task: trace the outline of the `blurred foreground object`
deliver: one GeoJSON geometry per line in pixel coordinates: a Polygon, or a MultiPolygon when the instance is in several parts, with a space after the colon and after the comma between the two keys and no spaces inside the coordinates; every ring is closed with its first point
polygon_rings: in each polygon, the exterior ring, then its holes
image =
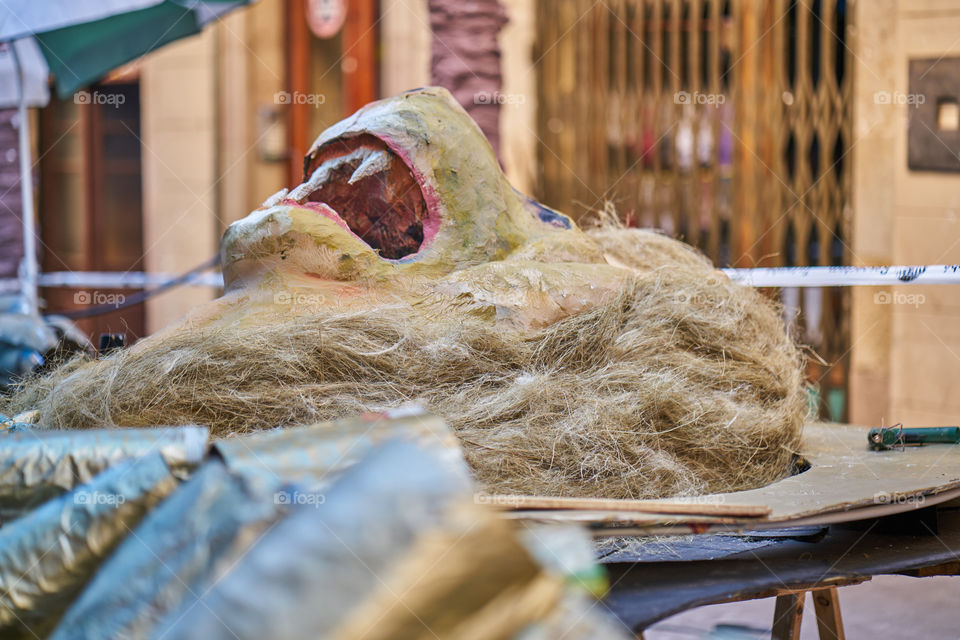
{"type": "Polygon", "coordinates": [[[42,317],[31,311],[24,297],[17,295],[0,295],[0,393],[17,381],[34,373],[52,358],[63,360],[76,353],[91,352],[92,347],[84,334],[69,320],[60,316],[50,316],[42,317]]]}
{"type": "MultiPolygon", "coordinates": [[[[74,432],[53,435],[31,430],[0,437],[0,457],[7,456],[7,468],[18,463],[6,450],[23,446],[31,436],[56,459],[64,449],[80,464],[107,456],[113,459],[102,472],[0,527],[0,580],[7,596],[0,598],[0,631],[6,636],[50,635],[54,638],[162,637],[249,638],[434,638],[554,638],[626,637],[618,624],[594,609],[589,594],[600,581],[588,539],[579,529],[537,530],[526,534],[474,500],[470,477],[452,433],[438,419],[406,409],[311,427],[310,437],[244,438],[251,456],[244,461],[215,452],[198,459],[204,431],[197,428],[74,432]],[[252,468],[259,451],[271,462],[266,470],[252,468]],[[155,451],[139,447],[140,436],[154,439],[155,451]],[[365,432],[368,436],[345,441],[342,434],[365,432]],[[578,588],[587,575],[593,588],[578,588]],[[552,558],[542,566],[535,558],[552,558]]],[[[5,491],[25,483],[9,473],[0,482],[5,491]]]]}
{"type": "Polygon", "coordinates": [[[152,453],[159,453],[167,466],[174,472],[186,471],[199,464],[207,451],[207,429],[199,427],[100,430],[80,433],[34,430],[24,424],[0,440],[0,523],[9,522],[56,496],[92,481],[110,467],[144,457],[152,453]]]}

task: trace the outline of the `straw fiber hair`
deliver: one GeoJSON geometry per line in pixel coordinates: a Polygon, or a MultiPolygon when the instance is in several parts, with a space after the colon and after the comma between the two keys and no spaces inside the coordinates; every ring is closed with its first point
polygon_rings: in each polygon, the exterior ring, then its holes
{"type": "Polygon", "coordinates": [[[97,361],[73,361],[44,378],[30,380],[6,403],[5,412],[40,408],[42,427],[70,429],[110,426],[204,424],[220,437],[271,427],[308,423],[415,402],[444,417],[462,440],[468,461],[485,491],[497,493],[622,498],[660,497],[748,489],[787,476],[807,409],[801,354],[789,337],[776,307],[755,290],[731,282],[695,251],[676,241],[645,231],[603,228],[588,232],[602,247],[609,262],[634,270],[629,284],[613,300],[532,333],[516,332],[452,307],[440,313],[431,305],[381,307],[362,312],[331,311],[308,317],[277,317],[249,327],[198,326],[97,361]]]}

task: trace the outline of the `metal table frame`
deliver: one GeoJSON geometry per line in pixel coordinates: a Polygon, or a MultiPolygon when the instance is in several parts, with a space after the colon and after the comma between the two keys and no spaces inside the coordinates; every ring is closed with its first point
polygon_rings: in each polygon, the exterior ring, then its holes
{"type": "Polygon", "coordinates": [[[624,551],[613,553],[603,560],[610,576],[611,588],[603,603],[626,626],[639,634],[652,624],[681,611],[704,605],[776,596],[776,603],[772,635],[773,639],[798,639],[806,592],[812,593],[821,638],[844,638],[837,587],[863,582],[875,575],[898,574],[919,577],[960,574],[960,505],[953,502],[896,516],[833,525],[816,531],[782,532],[777,538],[761,540],[754,536],[703,536],[678,540],[672,558],[664,558],[663,549],[670,539],[655,539],[652,551],[645,551],[641,539],[634,539],[624,551]]]}

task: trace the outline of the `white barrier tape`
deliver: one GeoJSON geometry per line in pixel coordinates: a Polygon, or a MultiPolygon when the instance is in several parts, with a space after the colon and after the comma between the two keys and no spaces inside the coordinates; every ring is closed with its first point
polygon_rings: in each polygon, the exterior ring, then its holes
{"type": "Polygon", "coordinates": [[[806,287],[916,285],[960,284],[960,265],[929,265],[927,266],[903,266],[857,267],[849,266],[722,269],[731,279],[754,287],[806,287]]]}
{"type": "MultiPolygon", "coordinates": [[[[801,267],[722,269],[731,279],[754,287],[819,287],[842,286],[873,286],[919,284],[960,284],[960,265],[928,265],[930,266],[836,267],[801,267]]],[[[146,289],[161,286],[173,280],[176,276],[164,273],[125,272],[52,272],[39,274],[40,287],[63,287],[67,288],[96,287],[107,289],[146,289]]],[[[217,271],[195,275],[182,284],[189,286],[223,287],[222,273],[217,271]]],[[[0,293],[15,292],[19,290],[19,283],[16,278],[0,279],[0,293]]]]}
{"type": "MultiPolygon", "coordinates": [[[[39,286],[44,287],[54,287],[77,288],[87,287],[107,289],[148,289],[164,285],[179,276],[174,274],[160,273],[129,272],[51,272],[39,274],[39,286]]],[[[218,271],[199,274],[191,277],[182,284],[189,286],[223,287],[222,274],[218,271]]],[[[18,279],[9,278],[0,280],[0,292],[17,292],[20,287],[18,279]]]]}

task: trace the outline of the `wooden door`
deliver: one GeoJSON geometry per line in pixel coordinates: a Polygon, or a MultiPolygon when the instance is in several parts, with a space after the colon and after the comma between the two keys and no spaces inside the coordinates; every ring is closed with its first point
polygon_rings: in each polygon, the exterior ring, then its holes
{"type": "Polygon", "coordinates": [[[286,50],[286,88],[292,99],[287,107],[289,171],[290,184],[299,184],[303,169],[303,157],[311,144],[321,131],[379,97],[378,28],[378,2],[374,0],[351,0],[346,3],[345,21],[339,33],[327,39],[317,38],[310,30],[307,19],[307,0],[286,0],[285,10],[286,50]]]}
{"type": "MultiPolygon", "coordinates": [[[[67,100],[54,100],[40,113],[39,142],[40,166],[39,199],[41,244],[40,257],[42,271],[106,271],[121,272],[142,270],[143,244],[139,83],[135,82],[94,86],[67,100]]],[[[85,288],[46,288],[42,292],[47,312],[87,312],[102,305],[120,306],[135,290],[85,288]]],[[[102,333],[123,333],[128,344],[144,334],[144,310],[141,304],[76,320],[78,325],[96,345],[102,333]]]]}

